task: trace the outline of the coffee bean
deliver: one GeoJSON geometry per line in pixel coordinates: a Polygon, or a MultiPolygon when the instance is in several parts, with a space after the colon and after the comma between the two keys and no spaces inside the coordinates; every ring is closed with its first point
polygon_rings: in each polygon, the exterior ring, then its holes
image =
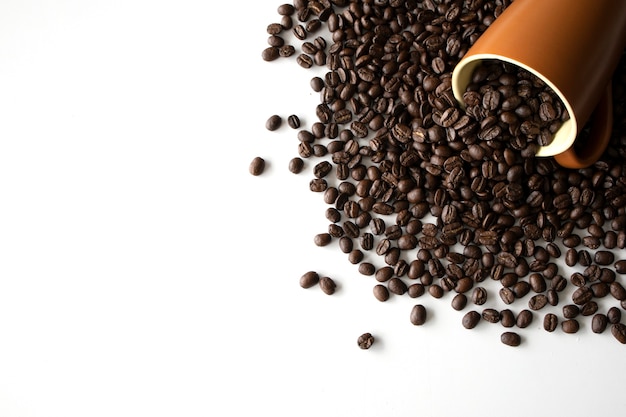
{"type": "Polygon", "coordinates": [[[326,246],[331,243],[332,239],[331,235],[328,233],[321,233],[314,236],[314,242],[316,246],[326,246]]]}
{"type": "Polygon", "coordinates": [[[301,276],[300,281],[300,286],[305,289],[310,288],[318,284],[320,278],[317,272],[313,271],[309,271],[307,272],[301,276]]]}
{"type": "Polygon", "coordinates": [[[363,274],[361,275],[371,276],[375,274],[376,270],[375,266],[371,263],[367,262],[363,262],[359,264],[358,269],[359,273],[363,274]]]}
{"type": "Polygon", "coordinates": [[[416,304],[412,309],[410,315],[410,320],[412,324],[418,326],[422,325],[426,322],[427,316],[427,312],[426,308],[422,305],[420,304],[416,304]]]}
{"type": "Polygon", "coordinates": [[[293,157],[289,162],[289,166],[288,167],[289,171],[295,174],[302,172],[304,166],[304,162],[301,158],[297,157],[293,157]]]}
{"type": "Polygon", "coordinates": [[[499,312],[495,309],[491,308],[487,308],[483,310],[481,315],[484,320],[490,323],[496,323],[500,321],[500,312],[499,312]]]}
{"type": "Polygon", "coordinates": [[[611,324],[615,324],[621,321],[621,311],[619,308],[615,307],[611,307],[607,312],[606,317],[607,315],[608,322],[611,324]]]}
{"type": "Polygon", "coordinates": [[[364,333],[358,337],[357,342],[358,345],[360,349],[366,350],[370,348],[374,344],[375,340],[374,336],[371,335],[371,333],[364,333]]]}
{"type": "Polygon", "coordinates": [[[255,157],[250,164],[249,168],[249,172],[253,175],[256,176],[260,175],[264,172],[265,166],[265,161],[263,158],[259,157],[255,157]]]}
{"type": "Polygon", "coordinates": [[[373,292],[376,299],[382,302],[386,301],[388,300],[390,295],[388,290],[385,286],[381,284],[378,284],[373,287],[373,292]]]}
{"type": "Polygon", "coordinates": [[[553,332],[556,328],[558,324],[558,318],[555,314],[551,313],[547,313],[544,317],[543,326],[544,330],[545,330],[549,332],[553,332]]]}
{"type": "Polygon", "coordinates": [[[525,328],[529,326],[532,322],[533,318],[533,314],[530,310],[524,309],[519,312],[516,319],[516,323],[517,327],[521,328],[525,328]]]}
{"type": "Polygon", "coordinates": [[[594,333],[603,333],[606,328],[608,324],[608,320],[606,315],[600,313],[593,315],[591,326],[593,334],[594,333]]]}
{"type": "Polygon", "coordinates": [[[626,274],[626,260],[618,260],[617,262],[616,260],[614,267],[616,272],[620,274],[626,274]]]}
{"type": "Polygon", "coordinates": [[[457,293],[453,298],[451,302],[451,304],[452,308],[458,311],[460,311],[464,309],[467,304],[467,297],[462,293],[457,293]]]}
{"type": "Polygon", "coordinates": [[[279,48],[274,46],[272,46],[265,48],[262,52],[262,59],[266,61],[273,61],[280,57],[279,51],[279,48]]]}
{"type": "Polygon", "coordinates": [[[481,315],[476,311],[473,310],[468,312],[463,316],[462,321],[462,325],[467,329],[474,329],[481,319],[481,315]]]}
{"type": "Polygon", "coordinates": [[[616,323],[611,325],[611,334],[614,336],[616,340],[622,344],[626,344],[626,325],[625,325],[621,323],[616,323]]]}
{"type": "Polygon", "coordinates": [[[577,333],[580,327],[580,326],[579,322],[575,319],[566,319],[568,320],[564,320],[561,324],[561,327],[564,333],[573,334],[573,333],[577,333]]]}
{"type": "Polygon", "coordinates": [[[618,282],[613,282],[609,284],[609,286],[610,294],[616,299],[620,301],[625,300],[626,300],[626,289],[618,282]]]}
{"type": "Polygon", "coordinates": [[[475,287],[472,293],[472,302],[477,305],[482,305],[486,303],[488,295],[486,289],[482,287],[475,287]]]}
{"type": "Polygon", "coordinates": [[[334,294],[334,293],[336,289],[336,284],[332,278],[328,277],[321,277],[319,280],[319,285],[322,291],[327,294],[330,295],[334,294]]]}
{"type": "Polygon", "coordinates": [[[612,264],[614,260],[614,256],[612,252],[604,250],[600,250],[595,253],[594,257],[594,261],[599,265],[608,265],[612,264]]]}
{"type": "Polygon", "coordinates": [[[528,304],[529,308],[534,311],[542,309],[548,302],[546,295],[542,294],[537,294],[533,296],[529,300],[528,304]]]}
{"type": "Polygon", "coordinates": [[[521,343],[521,339],[520,335],[514,332],[503,332],[501,335],[501,342],[506,345],[515,347],[520,345],[521,343]]]}
{"type": "Polygon", "coordinates": [[[297,129],[301,126],[299,117],[297,115],[293,114],[289,116],[288,117],[287,121],[289,126],[293,129],[297,129]]]}
{"type": "Polygon", "coordinates": [[[578,316],[580,312],[580,309],[577,305],[573,304],[568,304],[563,306],[562,310],[563,312],[563,316],[567,319],[574,318],[578,316]]]}

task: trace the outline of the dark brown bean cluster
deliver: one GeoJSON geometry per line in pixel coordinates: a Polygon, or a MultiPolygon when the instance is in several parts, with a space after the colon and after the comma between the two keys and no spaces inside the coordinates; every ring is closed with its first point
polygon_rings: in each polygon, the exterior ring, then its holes
{"type": "MultiPolygon", "coordinates": [[[[464,312],[462,326],[473,329],[481,322],[498,323],[507,328],[526,328],[543,310],[543,328],[551,332],[560,327],[564,333],[578,333],[582,318],[589,317],[593,333],[601,333],[611,324],[611,333],[620,343],[626,343],[626,328],[611,308],[626,309],[626,293],[621,275],[626,273],[626,86],[626,59],[621,62],[614,79],[614,127],[610,147],[596,164],[586,169],[570,170],[559,167],[552,158],[534,158],[538,146],[550,143],[552,135],[568,115],[556,96],[540,80],[514,66],[491,61],[478,68],[460,106],[451,91],[451,71],[468,49],[509,4],[510,0],[385,0],[355,1],[302,0],[278,7],[282,23],[269,25],[270,45],[263,53],[264,59],[295,55],[300,66],[322,72],[311,79],[311,88],[320,94],[320,104],[315,108],[316,122],[298,132],[298,158],[290,161],[290,172],[301,172],[304,159],[320,158],[312,164],[311,190],[323,195],[330,227],[313,239],[319,247],[336,243],[361,274],[375,278],[374,295],[379,301],[406,294],[415,299],[427,293],[434,298],[450,298],[453,309],[464,312]],[[275,39],[283,36],[301,47],[289,54],[281,53],[287,42],[275,39]],[[569,270],[558,265],[562,258],[569,270]]],[[[426,308],[417,304],[410,313],[410,321],[418,326],[426,322],[426,308]]],[[[523,339],[509,329],[502,336],[502,343],[516,347],[523,339]]]]}

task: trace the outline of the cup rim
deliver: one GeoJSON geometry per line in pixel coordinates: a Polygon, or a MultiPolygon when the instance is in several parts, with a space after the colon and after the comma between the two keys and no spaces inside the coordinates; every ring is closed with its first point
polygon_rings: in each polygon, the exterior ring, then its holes
{"type": "Polygon", "coordinates": [[[469,82],[474,69],[483,61],[492,60],[497,60],[513,64],[526,70],[540,79],[545,83],[555,92],[566,108],[569,114],[569,120],[565,121],[559,129],[553,136],[552,142],[548,145],[540,147],[536,153],[538,157],[553,156],[564,152],[572,146],[577,136],[578,126],[574,110],[569,102],[561,91],[545,76],[533,68],[515,59],[501,55],[492,53],[477,53],[462,59],[455,67],[453,71],[451,80],[452,84],[453,94],[461,106],[464,106],[462,97],[469,82]]]}

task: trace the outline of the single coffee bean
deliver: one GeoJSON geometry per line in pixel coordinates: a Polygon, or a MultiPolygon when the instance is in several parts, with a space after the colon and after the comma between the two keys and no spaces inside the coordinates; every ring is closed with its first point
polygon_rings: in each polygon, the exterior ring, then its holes
{"type": "Polygon", "coordinates": [[[289,116],[288,117],[287,121],[289,126],[293,129],[296,129],[300,128],[301,125],[300,120],[298,116],[294,114],[293,114],[289,116]]]}
{"type": "Polygon", "coordinates": [[[529,308],[534,311],[539,310],[546,306],[548,304],[548,300],[546,295],[542,294],[537,294],[533,296],[529,300],[528,304],[529,308]]]}
{"type": "Polygon", "coordinates": [[[501,342],[506,345],[514,347],[519,346],[521,343],[521,339],[520,335],[514,332],[503,332],[501,335],[501,342]]]}
{"type": "Polygon", "coordinates": [[[575,319],[566,319],[568,320],[564,320],[561,324],[561,327],[564,333],[573,334],[573,333],[577,333],[580,327],[580,326],[579,322],[575,319]]]}
{"type": "Polygon", "coordinates": [[[397,295],[403,295],[407,290],[408,289],[406,284],[400,278],[396,277],[392,277],[388,282],[387,286],[390,292],[397,295]]]}
{"type": "Polygon", "coordinates": [[[371,333],[364,333],[358,337],[357,342],[358,345],[360,349],[366,350],[370,348],[374,344],[375,340],[374,336],[371,335],[371,333]]]}
{"type": "Polygon", "coordinates": [[[481,315],[484,320],[490,323],[496,323],[500,321],[500,313],[495,309],[491,308],[487,308],[483,310],[481,315]]]}
{"type": "Polygon", "coordinates": [[[621,311],[619,308],[615,307],[611,307],[607,312],[606,317],[607,315],[608,322],[611,324],[615,324],[621,321],[621,311]]]}
{"type": "Polygon", "coordinates": [[[611,325],[611,333],[615,338],[616,340],[622,344],[626,344],[626,326],[622,323],[616,323],[611,325]]]}
{"type": "Polygon", "coordinates": [[[441,286],[437,284],[433,284],[428,287],[428,291],[430,295],[434,298],[442,298],[444,294],[444,290],[443,290],[442,286],[441,286]]]}
{"type": "Polygon", "coordinates": [[[599,334],[604,332],[608,324],[608,320],[606,315],[600,313],[593,315],[591,326],[593,334],[594,333],[595,333],[599,334]]]}
{"type": "Polygon", "coordinates": [[[463,293],[457,293],[453,298],[451,302],[451,305],[454,310],[460,311],[464,309],[467,304],[467,296],[463,293]]]}
{"type": "MultiPolygon", "coordinates": [[[[572,300],[574,304],[581,305],[585,304],[586,302],[590,301],[593,296],[593,294],[590,288],[585,286],[576,289],[572,295],[572,300]]],[[[626,292],[625,295],[626,297],[626,292]]]]}
{"type": "Polygon", "coordinates": [[[289,166],[288,167],[289,171],[295,174],[302,172],[304,166],[304,162],[301,158],[297,157],[293,157],[289,162],[289,166]]]}
{"type": "Polygon", "coordinates": [[[418,326],[422,325],[426,322],[427,316],[427,312],[426,308],[422,305],[420,304],[416,304],[412,309],[410,315],[410,320],[412,324],[418,326]]]}
{"type": "Polygon", "coordinates": [[[274,46],[269,46],[262,51],[262,59],[265,61],[273,61],[279,58],[280,57],[279,48],[274,46]]]}
{"type": "Polygon", "coordinates": [[[619,282],[615,281],[616,282],[611,282],[609,285],[610,294],[616,299],[620,301],[626,300],[626,290],[619,282]]]}
{"type": "Polygon", "coordinates": [[[515,300],[515,295],[511,289],[506,287],[500,289],[499,294],[503,302],[508,305],[512,304],[515,300]]]}
{"type": "Polygon", "coordinates": [[[481,319],[481,314],[476,311],[473,310],[468,312],[463,316],[462,321],[462,325],[467,329],[471,329],[475,328],[481,319]]]}
{"type": "Polygon", "coordinates": [[[373,288],[373,293],[376,299],[382,302],[386,301],[388,300],[390,295],[388,290],[387,287],[381,284],[376,284],[373,288]]]}
{"type": "Polygon", "coordinates": [[[249,168],[249,172],[253,175],[256,176],[260,175],[264,172],[265,166],[265,161],[263,158],[259,157],[255,157],[250,164],[249,168]]]}
{"type": "Polygon", "coordinates": [[[544,330],[549,331],[547,332],[552,332],[555,330],[558,325],[558,318],[554,313],[549,313],[544,316],[543,326],[544,330]]]}
{"type": "Polygon", "coordinates": [[[521,328],[525,328],[529,326],[532,322],[533,318],[533,314],[530,310],[524,309],[519,312],[516,319],[516,323],[517,327],[521,328]]]}
{"type": "Polygon", "coordinates": [[[371,276],[375,274],[376,270],[375,266],[371,263],[367,262],[363,262],[359,264],[358,269],[359,273],[363,274],[361,275],[371,276]]]}
{"type": "Polygon", "coordinates": [[[574,304],[568,304],[563,306],[562,310],[563,312],[563,316],[567,319],[569,319],[574,318],[578,316],[580,312],[580,308],[576,305],[574,304]]]}
{"type": "Polygon", "coordinates": [[[483,305],[486,303],[487,299],[487,292],[485,288],[481,287],[476,287],[472,292],[472,302],[477,305],[483,305]]]}
{"type": "Polygon", "coordinates": [[[310,288],[318,284],[320,278],[317,272],[313,271],[309,271],[307,272],[301,276],[300,281],[300,286],[305,289],[310,288]]]}
{"type": "Polygon", "coordinates": [[[410,298],[417,298],[423,295],[426,291],[424,285],[423,285],[419,283],[415,283],[415,284],[410,285],[407,290],[407,292],[410,298]]]}
{"type": "Polygon", "coordinates": [[[330,295],[334,294],[334,293],[336,289],[336,284],[332,278],[328,277],[321,277],[319,280],[319,285],[322,291],[326,294],[330,295]]]}
{"type": "Polygon", "coordinates": [[[599,265],[608,265],[612,264],[614,260],[614,256],[612,252],[604,250],[600,250],[595,253],[594,257],[594,261],[599,265]]]}
{"type": "Polygon", "coordinates": [[[514,313],[509,309],[504,309],[499,313],[500,315],[500,321],[503,327],[509,328],[515,326],[516,322],[516,319],[514,313]]]}
{"type": "Polygon", "coordinates": [[[626,260],[619,260],[614,263],[615,272],[616,272],[620,274],[626,274],[626,260]]]}
{"type": "Polygon", "coordinates": [[[331,243],[332,239],[331,235],[328,233],[320,233],[314,236],[314,244],[321,247],[326,246],[331,243]]]}

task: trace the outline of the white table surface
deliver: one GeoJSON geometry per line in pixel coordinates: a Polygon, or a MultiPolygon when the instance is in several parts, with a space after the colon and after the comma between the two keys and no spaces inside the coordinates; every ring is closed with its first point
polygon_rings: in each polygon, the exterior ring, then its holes
{"type": "MultiPolygon", "coordinates": [[[[198,416],[438,416],[623,415],[624,348],[609,333],[593,334],[586,319],[579,334],[546,333],[541,326],[542,311],[528,329],[519,330],[524,343],[516,349],[499,343],[503,326],[483,323],[471,332],[460,326],[462,314],[450,308],[450,294],[442,299],[395,297],[383,304],[372,297],[373,277],[363,277],[336,246],[315,247],[312,236],[327,229],[323,197],[308,190],[312,164],[299,176],[287,172],[288,161],[297,154],[296,132],[286,127],[271,133],[263,127],[268,116],[298,114],[306,128],[315,121],[314,109],[320,97],[308,87],[314,73],[298,67],[294,59],[268,63],[261,60],[268,24],[278,20],[276,1],[217,2],[203,1],[4,0],[0,10],[0,417],[198,416]],[[334,278],[340,287],[334,296],[298,287],[299,276],[310,269],[334,278]],[[414,303],[426,305],[430,316],[425,326],[415,327],[407,319],[414,303]],[[269,165],[261,177],[250,176],[247,166],[254,156],[263,156],[269,165]],[[372,332],[378,340],[370,351],[359,350],[355,341],[362,332],[372,332]]],[[[491,285],[489,297],[499,308],[496,291],[491,285]]]]}

